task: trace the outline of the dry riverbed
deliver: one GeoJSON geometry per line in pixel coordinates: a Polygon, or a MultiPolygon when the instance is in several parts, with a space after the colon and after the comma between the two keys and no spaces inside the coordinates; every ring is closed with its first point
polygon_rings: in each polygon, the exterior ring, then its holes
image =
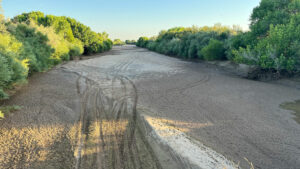
{"type": "Polygon", "coordinates": [[[209,169],[238,168],[237,164],[243,168],[250,168],[246,158],[254,164],[255,168],[290,169],[297,169],[300,164],[300,125],[296,122],[299,111],[299,102],[293,102],[300,99],[299,82],[287,79],[274,82],[260,82],[244,79],[223,71],[216,66],[203,63],[190,63],[131,46],[115,47],[112,51],[100,56],[61,65],[46,73],[36,74],[30,78],[29,84],[9,100],[2,104],[7,105],[19,105],[21,109],[7,115],[5,119],[0,121],[0,168],[7,169],[38,169],[43,168],[47,169],[68,168],[82,169],[101,168],[140,168],[167,169],[198,168],[209,169]]]}

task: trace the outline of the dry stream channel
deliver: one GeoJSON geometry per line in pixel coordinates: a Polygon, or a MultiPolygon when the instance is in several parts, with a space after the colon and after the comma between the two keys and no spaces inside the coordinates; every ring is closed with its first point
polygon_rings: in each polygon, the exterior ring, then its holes
{"type": "Polygon", "coordinates": [[[250,168],[246,158],[254,164],[255,168],[262,169],[295,169],[300,166],[300,126],[297,122],[297,117],[291,111],[295,106],[289,106],[288,102],[293,102],[300,99],[300,82],[292,79],[273,82],[258,82],[240,78],[224,71],[215,66],[202,63],[191,63],[151,52],[134,46],[113,47],[110,52],[84,60],[74,61],[61,65],[46,73],[37,74],[30,78],[30,83],[3,105],[21,105],[21,110],[10,114],[4,120],[0,121],[0,169],[124,169],[184,169],[213,169],[250,168]]]}

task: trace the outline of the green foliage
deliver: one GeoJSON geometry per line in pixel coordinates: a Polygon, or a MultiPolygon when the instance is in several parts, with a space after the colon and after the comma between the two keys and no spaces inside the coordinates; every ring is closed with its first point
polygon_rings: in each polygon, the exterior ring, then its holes
{"type": "Polygon", "coordinates": [[[274,69],[279,71],[286,70],[290,71],[299,70],[300,62],[300,12],[300,0],[262,0],[259,6],[254,9],[251,18],[251,32],[239,36],[231,40],[230,51],[227,53],[230,57],[230,53],[234,61],[237,62],[256,65],[264,69],[274,69]]]}
{"type": "Polygon", "coordinates": [[[11,113],[21,109],[21,107],[16,105],[12,105],[14,106],[0,106],[0,120],[4,118],[6,118],[4,117],[11,113]]]}
{"type": "Polygon", "coordinates": [[[274,69],[278,71],[300,71],[300,0],[261,0],[260,5],[254,9],[250,19],[251,23],[249,32],[242,32],[240,28],[235,26],[231,28],[217,24],[212,27],[191,27],[187,28],[181,27],[176,27],[165,31],[161,31],[157,37],[150,39],[142,36],[137,43],[137,46],[144,47],[157,52],[178,57],[189,59],[197,59],[211,60],[228,59],[237,63],[241,63],[255,65],[263,69],[274,69]]]}
{"type": "Polygon", "coordinates": [[[20,57],[20,56],[22,45],[21,43],[17,41],[14,37],[7,33],[0,33],[0,66],[1,64],[0,71],[0,99],[2,98],[6,98],[9,96],[3,91],[6,89],[10,86],[16,83],[20,83],[26,80],[28,69],[27,64],[27,60],[20,57]]]}
{"type": "Polygon", "coordinates": [[[166,31],[161,31],[157,37],[149,39],[145,37],[141,37],[137,42],[137,46],[143,47],[165,54],[183,58],[188,59],[208,59],[206,60],[224,59],[225,45],[229,38],[239,33],[240,29],[237,27],[233,27],[231,28],[217,24],[212,27],[192,27],[188,28],[180,27],[173,28],[166,31]]]}
{"type": "Polygon", "coordinates": [[[33,23],[31,23],[30,26],[37,29],[37,30],[45,35],[49,38],[48,45],[50,45],[54,50],[53,54],[51,55],[50,60],[52,61],[51,65],[54,65],[61,62],[62,61],[66,61],[70,60],[70,58],[80,55],[83,53],[83,46],[80,40],[76,39],[74,39],[72,43],[65,39],[63,37],[56,33],[55,28],[51,26],[47,27],[45,27],[41,25],[39,26],[33,23]]]}
{"type": "Polygon", "coordinates": [[[69,43],[68,45],[69,49],[69,53],[70,59],[73,59],[75,57],[83,54],[84,50],[83,46],[81,41],[77,39],[74,39],[76,40],[72,43],[69,43]]]}
{"type": "Polygon", "coordinates": [[[127,44],[119,39],[115,39],[113,42],[113,45],[119,46],[127,44]]]}
{"type": "Polygon", "coordinates": [[[129,45],[136,45],[136,41],[134,40],[126,40],[125,43],[129,45]]]}
{"type": "Polygon", "coordinates": [[[112,46],[112,42],[108,37],[108,33],[97,33],[90,30],[90,28],[80,23],[73,19],[65,17],[59,17],[51,15],[45,15],[41,12],[30,12],[14,17],[10,22],[9,20],[5,21],[3,16],[0,12],[0,99],[8,98],[7,90],[12,89],[16,85],[26,82],[28,75],[34,72],[38,72],[45,71],[57,64],[71,59],[84,53],[88,54],[110,50],[112,46]]]}
{"type": "Polygon", "coordinates": [[[291,15],[295,15],[294,14],[299,12],[300,8],[299,7],[299,0],[262,0],[259,6],[254,9],[250,19],[251,21],[251,33],[256,37],[266,37],[269,30],[270,25],[276,25],[285,24],[289,23],[291,15]]]}
{"type": "Polygon", "coordinates": [[[20,55],[21,55],[23,59],[28,59],[29,61],[29,71],[32,72],[39,72],[47,70],[48,68],[52,66],[50,60],[50,56],[54,53],[54,49],[49,45],[48,46],[48,41],[49,41],[48,37],[40,32],[36,31],[36,29],[24,24],[19,24],[14,31],[10,32],[15,36],[17,40],[18,40],[24,43],[23,44],[22,50],[20,55]]]}
{"type": "Polygon", "coordinates": [[[21,15],[19,15],[13,18],[13,21],[16,22],[20,23],[29,21],[30,20],[35,21],[33,22],[39,23],[44,22],[44,13],[37,11],[36,12],[24,13],[21,15]]]}
{"type": "Polygon", "coordinates": [[[1,4],[2,0],[0,0],[0,33],[4,33],[6,30],[4,22],[4,15],[2,13],[2,8],[1,4]]]}
{"type": "Polygon", "coordinates": [[[242,32],[236,35],[237,36],[232,36],[226,41],[225,45],[226,51],[225,51],[227,59],[230,60],[232,60],[234,56],[233,57],[233,52],[234,50],[238,50],[240,48],[248,48],[246,47],[254,42],[254,41],[251,36],[251,32],[242,32]]]}
{"type": "Polygon", "coordinates": [[[0,119],[3,119],[5,117],[4,113],[0,110],[0,119]]]}
{"type": "Polygon", "coordinates": [[[74,19],[66,17],[64,18],[70,23],[73,34],[75,38],[79,39],[83,43],[85,51],[83,52],[86,54],[90,54],[102,52],[107,51],[111,49],[113,44],[111,40],[108,38],[108,34],[106,32],[100,33],[96,33],[89,28],[91,27],[88,27],[82,24],[74,19]]]}
{"type": "Polygon", "coordinates": [[[146,47],[148,42],[149,38],[145,37],[140,37],[138,40],[136,45],[140,47],[146,47]]]}
{"type": "Polygon", "coordinates": [[[6,58],[0,54],[0,66],[1,64],[0,71],[0,98],[7,98],[8,96],[4,91],[4,89],[10,81],[11,80],[11,76],[13,72],[11,70],[8,66],[8,62],[6,58]]]}
{"type": "Polygon", "coordinates": [[[209,43],[206,47],[202,48],[201,53],[203,56],[204,60],[220,60],[224,59],[225,53],[224,43],[218,40],[211,39],[209,43]]]}
{"type": "MultiPolygon", "coordinates": [[[[76,46],[72,50],[71,55],[78,55],[82,54],[81,49],[84,48],[84,54],[90,54],[102,52],[112,49],[112,41],[108,38],[108,34],[104,32],[102,33],[97,33],[91,30],[90,27],[86,26],[72,18],[61,16],[45,15],[41,12],[31,12],[29,13],[24,13],[13,18],[13,21],[16,23],[26,22],[27,23],[33,22],[39,25],[43,25],[45,27],[52,27],[59,36],[76,46]],[[82,43],[78,43],[79,40],[82,43]]],[[[66,54],[62,56],[67,56],[66,54]]]]}

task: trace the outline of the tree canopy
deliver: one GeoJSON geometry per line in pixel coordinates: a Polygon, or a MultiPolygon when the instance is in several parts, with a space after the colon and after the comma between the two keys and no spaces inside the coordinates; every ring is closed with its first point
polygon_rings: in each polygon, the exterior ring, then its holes
{"type": "Polygon", "coordinates": [[[27,76],[35,72],[42,72],[47,70],[57,64],[71,59],[84,53],[89,54],[110,50],[112,46],[112,42],[108,37],[108,33],[97,33],[91,30],[90,28],[71,18],[62,16],[46,15],[43,13],[38,11],[36,12],[24,13],[15,17],[10,20],[5,20],[3,15],[0,11],[0,95],[0,99],[8,98],[7,90],[18,84],[25,83],[27,76]]]}
{"type": "Polygon", "coordinates": [[[244,32],[237,26],[229,27],[218,24],[212,27],[178,27],[172,28],[166,31],[161,31],[158,36],[152,38],[142,37],[137,41],[137,46],[143,47],[166,54],[190,59],[195,58],[208,60],[217,59],[222,59],[226,58],[237,63],[241,63],[255,65],[262,69],[276,70],[278,72],[285,71],[294,72],[300,70],[300,0],[261,0],[260,5],[253,9],[250,19],[250,31],[244,32]]]}
{"type": "Polygon", "coordinates": [[[91,54],[105,51],[111,49],[112,45],[112,41],[108,37],[107,33],[97,33],[91,30],[91,28],[79,22],[72,18],[63,16],[46,15],[43,13],[38,11],[36,12],[24,13],[13,18],[13,22],[18,23],[22,23],[34,22],[45,27],[50,27],[50,26],[54,28],[57,34],[61,35],[63,38],[72,43],[78,39],[82,42],[84,49],[84,54],[91,54]]]}

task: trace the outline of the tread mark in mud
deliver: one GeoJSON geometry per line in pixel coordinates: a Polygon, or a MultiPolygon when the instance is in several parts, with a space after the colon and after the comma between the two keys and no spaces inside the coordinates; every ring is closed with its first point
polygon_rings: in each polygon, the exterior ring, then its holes
{"type": "MultiPolygon", "coordinates": [[[[80,119],[81,129],[78,135],[79,144],[78,152],[78,156],[76,164],[76,169],[99,168],[147,168],[144,161],[140,159],[139,152],[141,147],[137,145],[137,139],[147,151],[151,153],[151,147],[147,145],[145,138],[144,140],[139,130],[137,124],[137,113],[136,109],[138,96],[136,88],[133,82],[129,78],[117,75],[115,75],[111,81],[111,87],[109,88],[102,86],[95,81],[93,81],[84,76],[80,76],[77,81],[77,89],[82,99],[82,110],[80,119]],[[95,150],[94,154],[89,154],[90,148],[94,148],[95,150]],[[105,94],[105,90],[112,90],[109,95],[105,94]],[[82,82],[85,78],[85,87],[80,86],[82,82]],[[83,87],[85,91],[80,91],[83,87]],[[95,139],[94,135],[98,136],[95,139]],[[92,133],[96,131],[99,133],[92,133]]],[[[157,159],[155,160],[154,154],[150,153],[147,158],[154,161],[148,163],[155,166],[151,168],[161,168],[157,159]]],[[[120,66],[125,68],[126,64],[120,66]]]]}

